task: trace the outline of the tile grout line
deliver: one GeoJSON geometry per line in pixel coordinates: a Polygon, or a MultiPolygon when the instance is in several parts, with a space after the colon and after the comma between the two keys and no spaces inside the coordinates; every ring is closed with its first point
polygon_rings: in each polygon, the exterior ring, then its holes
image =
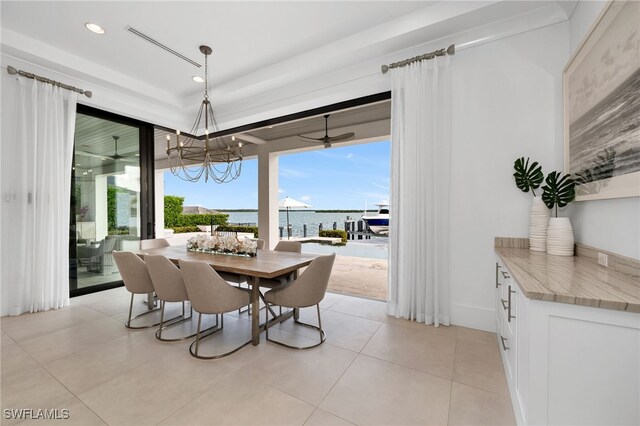
{"type": "MultiPolygon", "coordinates": [[[[403,368],[407,369],[432,376],[446,380],[453,381],[453,370],[452,373],[452,378],[448,378],[434,373],[427,372],[411,367],[400,364],[396,362],[387,360],[374,355],[359,352],[359,354],[381,361],[403,368]]],[[[408,329],[412,330],[406,327],[398,326],[394,326],[399,328],[408,329]]],[[[455,348],[454,350],[454,369],[455,367],[455,348]]],[[[389,326],[393,326],[393,325],[386,323],[382,323],[389,326]]],[[[365,345],[362,350],[366,347],[369,341],[365,345]]],[[[457,338],[456,336],[456,347],[457,345],[457,338]]]]}
{"type": "Polygon", "coordinates": [[[471,340],[462,338],[457,338],[455,351],[454,358],[454,374],[451,382],[466,386],[474,389],[491,393],[499,396],[508,397],[511,402],[511,397],[509,393],[505,394],[497,392],[496,391],[483,388],[470,384],[455,380],[455,370],[457,363],[458,342],[461,340],[469,341],[480,344],[485,344],[488,346],[492,346],[492,344],[481,342],[471,340]]]}
{"type": "MultiPolygon", "coordinates": [[[[362,355],[362,351],[366,347],[373,337],[379,330],[383,323],[380,324],[360,350],[356,354],[356,355],[351,362],[336,381],[318,404],[316,408],[320,408],[320,406],[331,392],[337,384],[351,367],[358,357],[358,356],[362,355]]],[[[352,422],[337,415],[329,411],[326,411],[333,415],[351,423],[352,422]]]]}
{"type": "Polygon", "coordinates": [[[447,424],[449,425],[451,421],[452,399],[453,386],[454,382],[453,380],[455,376],[456,362],[457,358],[458,346],[458,342],[459,340],[456,336],[456,342],[454,350],[454,362],[452,374],[451,384],[450,389],[449,402],[448,413],[447,424]]]}
{"type": "MultiPolygon", "coordinates": [[[[80,397],[73,392],[63,383],[55,376],[43,365],[41,365],[42,369],[52,378],[57,382],[64,388],[75,398],[79,401],[86,407],[98,418],[106,424],[109,424],[100,416],[90,407],[82,400],[81,401],[80,397]]],[[[63,402],[64,403],[73,400],[71,399],[68,400],[63,402]]]]}
{"type": "Polygon", "coordinates": [[[357,315],[344,312],[331,309],[332,308],[325,309],[327,310],[336,313],[338,313],[354,317],[371,321],[379,322],[384,323],[385,320],[382,320],[382,321],[357,315]]]}

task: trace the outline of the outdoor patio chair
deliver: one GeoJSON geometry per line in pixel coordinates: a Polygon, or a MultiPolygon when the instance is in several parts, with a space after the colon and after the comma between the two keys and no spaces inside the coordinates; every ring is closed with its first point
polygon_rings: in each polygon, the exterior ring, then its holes
{"type": "Polygon", "coordinates": [[[79,264],[82,266],[86,266],[88,271],[105,274],[108,272],[110,273],[113,265],[112,253],[115,245],[115,239],[108,237],[92,245],[78,246],[77,249],[77,253],[79,264]]]}
{"type": "Polygon", "coordinates": [[[79,246],[77,248],[77,256],[79,265],[86,267],[89,272],[95,272],[99,270],[99,266],[101,262],[104,251],[104,240],[89,245],[79,246]]]}

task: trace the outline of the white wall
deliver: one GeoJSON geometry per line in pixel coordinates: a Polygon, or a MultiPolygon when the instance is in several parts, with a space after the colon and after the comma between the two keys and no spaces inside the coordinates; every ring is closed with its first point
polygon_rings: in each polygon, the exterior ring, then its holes
{"type": "MultiPolygon", "coordinates": [[[[530,196],[519,191],[514,185],[512,175],[513,160],[520,156],[529,156],[541,162],[547,172],[562,168],[562,71],[572,47],[576,45],[599,11],[601,4],[582,3],[576,8],[571,21],[549,25],[541,19],[540,24],[549,26],[460,51],[453,58],[454,91],[453,96],[453,146],[451,214],[452,238],[451,290],[452,320],[454,324],[489,330],[494,328],[493,301],[494,262],[493,241],[495,236],[527,236],[530,196]]],[[[251,118],[267,118],[290,112],[291,108],[306,108],[373,93],[389,90],[389,76],[379,74],[379,64],[408,57],[453,42],[459,43],[501,33],[499,28],[493,27],[480,34],[458,34],[449,39],[383,55],[364,64],[361,70],[342,73],[338,81],[326,80],[293,102],[291,97],[260,105],[256,110],[235,111],[227,117],[228,125],[245,122],[251,118]]],[[[578,241],[630,256],[640,257],[631,247],[639,240],[638,226],[629,235],[628,228],[634,219],[640,222],[640,206],[636,199],[577,203],[571,213],[578,241]],[[612,222],[604,232],[596,228],[608,220],[612,222]]],[[[88,86],[96,93],[91,105],[156,123],[160,117],[156,109],[154,117],[144,116],[143,106],[123,99],[105,88],[88,86]]],[[[537,24],[529,16],[510,25],[523,32],[537,24]]],[[[38,68],[10,60],[12,65],[25,67],[38,72],[38,68]]],[[[3,119],[7,118],[5,96],[3,91],[3,119]]],[[[71,79],[71,83],[84,88],[85,83],[71,79]]],[[[168,111],[162,107],[162,116],[169,116],[168,111]]],[[[2,77],[3,86],[7,81],[6,71],[2,77]]],[[[158,123],[171,126],[170,121],[158,123]]],[[[555,23],[562,17],[553,17],[555,23]]]]}
{"type": "Polygon", "coordinates": [[[562,88],[561,73],[568,49],[569,37],[569,24],[565,22],[459,52],[453,59],[453,136],[451,182],[451,288],[452,320],[454,324],[494,331],[495,323],[493,299],[494,268],[495,260],[493,248],[495,236],[528,236],[528,219],[531,196],[517,189],[512,176],[514,159],[523,156],[540,161],[547,173],[561,166],[561,157],[557,156],[556,147],[561,142],[562,88]]]}
{"type": "MultiPolygon", "coordinates": [[[[640,260],[640,197],[629,198],[576,202],[571,205],[570,210],[576,241],[592,246],[640,260]]],[[[577,49],[606,3],[602,1],[581,1],[573,12],[570,21],[570,51],[567,59],[577,49]]],[[[558,148],[562,153],[561,143],[558,148]]]]}
{"type": "MultiPolygon", "coordinates": [[[[177,128],[191,122],[192,116],[188,117],[182,110],[167,103],[159,102],[151,98],[146,98],[135,93],[129,92],[124,88],[108,83],[101,85],[77,78],[69,74],[28,61],[8,54],[4,50],[11,50],[2,45],[0,55],[0,62],[5,68],[10,65],[20,70],[24,70],[86,90],[93,91],[92,99],[82,95],[78,95],[78,103],[144,121],[173,128],[177,128]]],[[[8,74],[4,68],[0,71],[2,75],[1,79],[3,98],[5,92],[10,95],[15,85],[16,76],[8,74]]],[[[6,112],[4,110],[2,119],[4,120],[6,112]]]]}

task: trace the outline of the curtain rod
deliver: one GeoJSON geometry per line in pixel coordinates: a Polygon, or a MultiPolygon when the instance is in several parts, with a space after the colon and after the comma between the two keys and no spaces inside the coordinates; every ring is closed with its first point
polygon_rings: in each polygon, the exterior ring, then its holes
{"type": "Polygon", "coordinates": [[[81,89],[53,80],[27,72],[22,70],[18,70],[12,66],[7,66],[7,72],[12,75],[16,75],[17,74],[21,76],[57,86],[67,90],[73,91],[84,95],[89,98],[93,97],[92,96],[92,92],[81,89]]]}
{"type": "Polygon", "coordinates": [[[437,56],[454,55],[455,53],[455,44],[451,44],[448,48],[444,48],[427,53],[397,62],[392,63],[388,65],[382,65],[381,70],[383,74],[387,73],[391,69],[396,68],[403,67],[412,63],[417,62],[424,60],[428,60],[432,59],[437,56]]]}

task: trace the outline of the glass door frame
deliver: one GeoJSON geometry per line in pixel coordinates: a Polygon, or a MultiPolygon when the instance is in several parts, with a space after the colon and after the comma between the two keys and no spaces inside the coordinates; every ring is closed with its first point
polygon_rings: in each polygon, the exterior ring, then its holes
{"type": "MultiPolygon", "coordinates": [[[[140,239],[146,239],[155,238],[155,184],[154,180],[155,174],[154,145],[154,126],[149,123],[81,104],[77,104],[77,113],[139,128],[140,178],[140,239]]],[[[70,297],[73,297],[123,286],[122,280],[78,289],[77,274],[71,274],[72,267],[70,262],[69,275],[70,297]]],[[[69,232],[69,259],[76,258],[76,250],[77,244],[75,232],[69,232]]],[[[76,217],[72,209],[70,215],[70,230],[75,229],[76,217]]],[[[72,169],[71,186],[71,194],[74,194],[75,173],[72,169]]]]}

